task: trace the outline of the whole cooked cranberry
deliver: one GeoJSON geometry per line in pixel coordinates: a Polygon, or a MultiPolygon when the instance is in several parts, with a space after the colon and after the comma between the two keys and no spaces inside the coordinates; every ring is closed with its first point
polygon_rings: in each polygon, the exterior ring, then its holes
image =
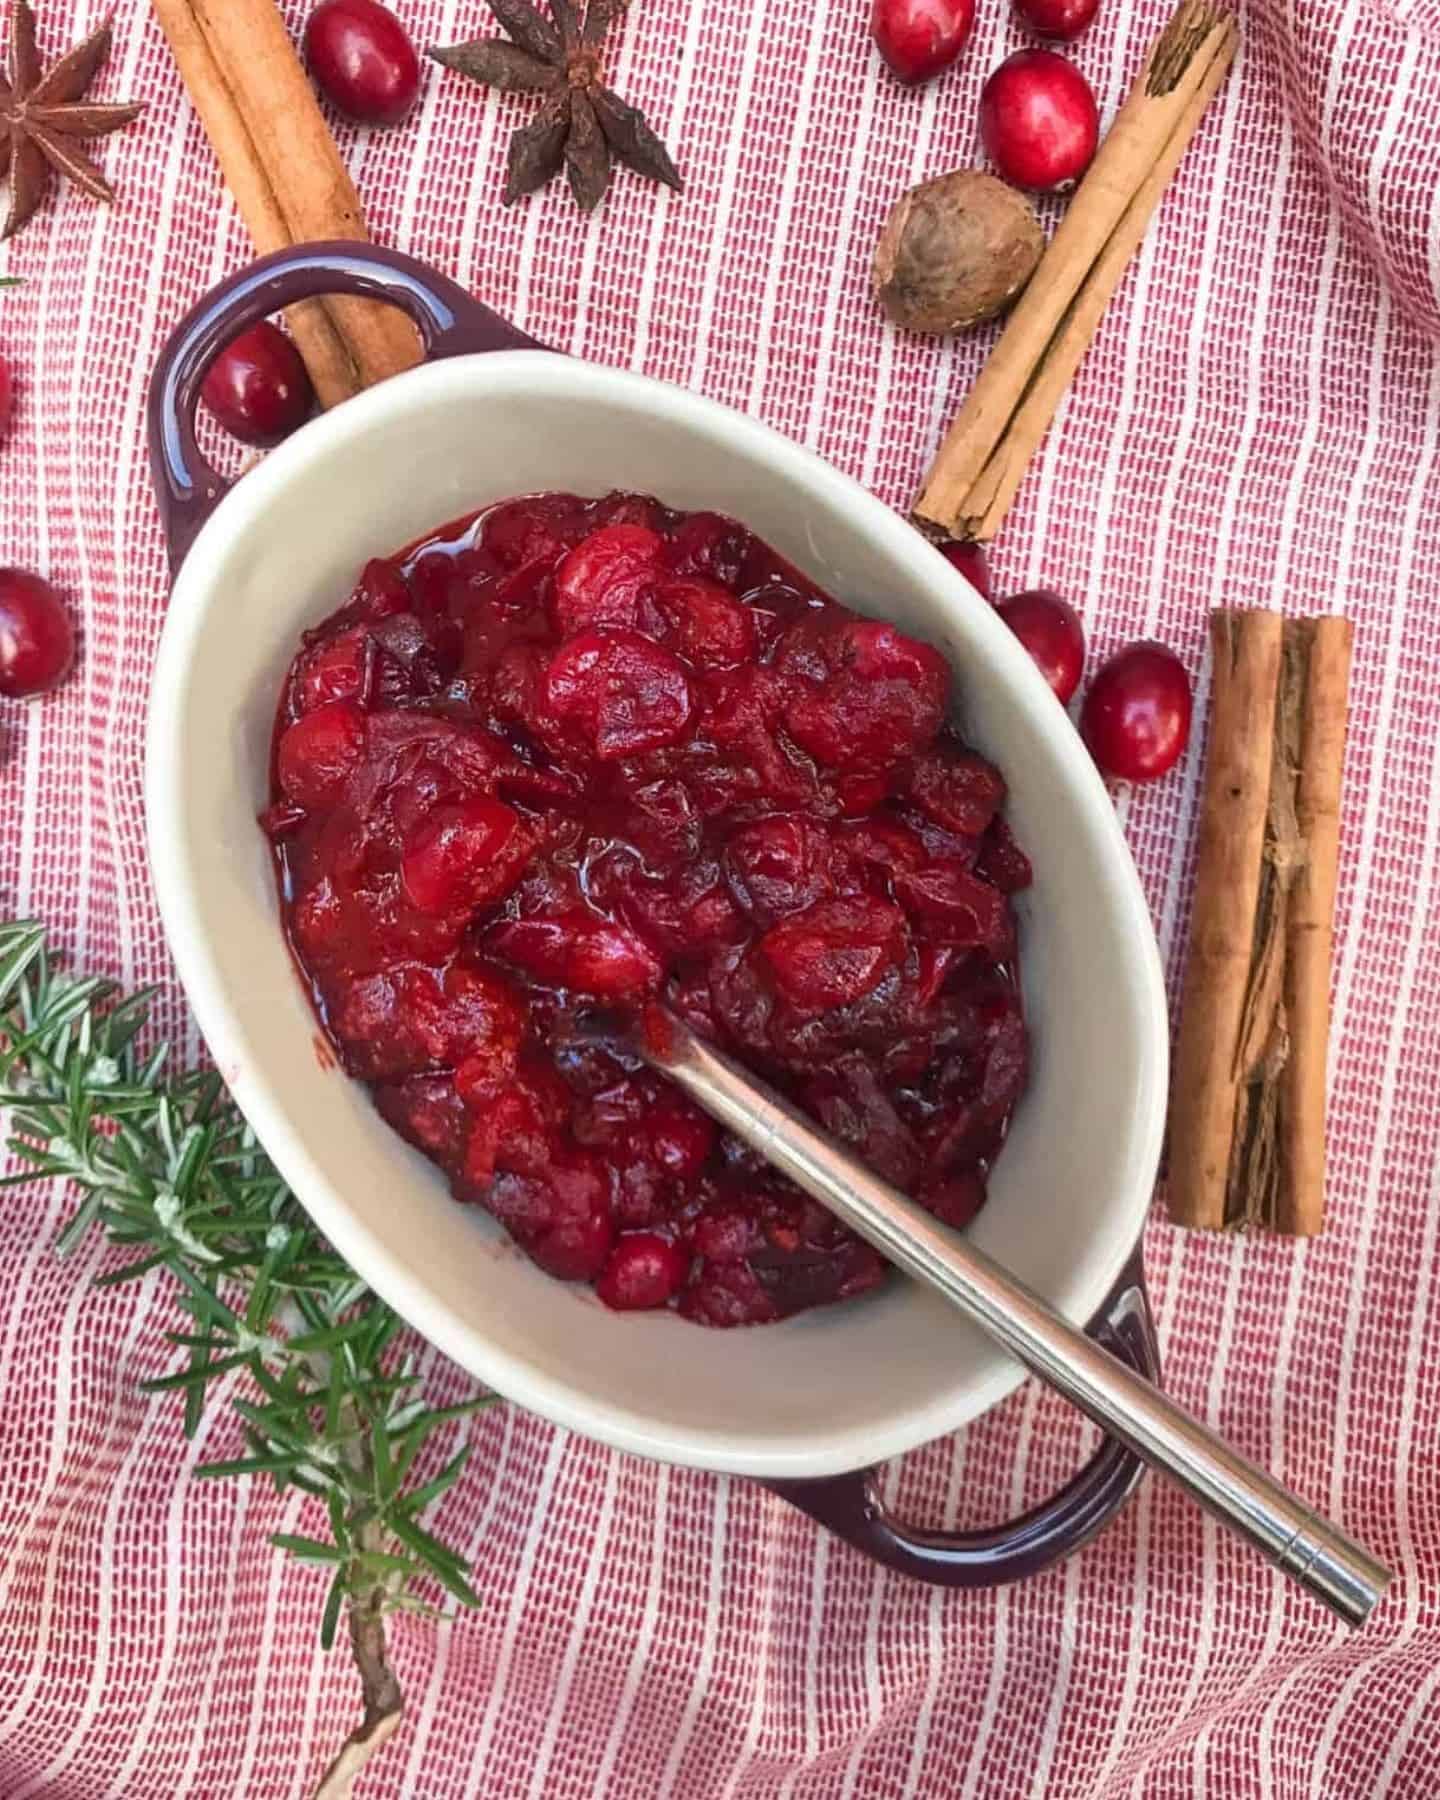
{"type": "Polygon", "coordinates": [[[534,977],[601,998],[633,1000],[656,988],[661,973],[658,961],[634,932],[588,912],[576,911],[557,918],[504,921],[490,929],[485,943],[495,954],[534,977]]]}
{"type": "Polygon", "coordinates": [[[872,35],[884,59],[900,80],[914,84],[931,78],[954,62],[971,34],[975,11],[974,0],[874,0],[871,22],[872,35]]]}
{"type": "Polygon", "coordinates": [[[822,824],[802,816],[777,814],[743,825],[733,832],[724,852],[723,865],[730,889],[739,905],[763,927],[809,906],[832,890],[830,840],[822,824]]]}
{"type": "Polygon", "coordinates": [[[805,1012],[820,1012],[851,1003],[869,992],[903,958],[905,946],[904,917],[896,907],[875,897],[849,896],[820,902],[772,927],[760,941],[780,989],[795,1007],[805,1012]]]}
{"type": "MultiPolygon", "coordinates": [[[[518,1209],[517,1234],[533,1261],[560,1280],[596,1280],[606,1263],[614,1240],[614,1225],[608,1202],[608,1187],[599,1160],[593,1153],[561,1146],[552,1146],[543,1173],[518,1184],[529,1190],[518,1209]]],[[[493,1193],[495,1209],[504,1218],[506,1177],[500,1178],[493,1193]]]]}
{"type": "Polygon", "coordinates": [[[567,636],[595,626],[637,626],[642,593],[655,582],[665,542],[654,531],[634,523],[617,523],[591,533],[563,558],[555,573],[553,611],[557,628],[567,636]]]}
{"type": "Polygon", "coordinates": [[[304,423],[312,408],[314,396],[308,372],[292,341],[270,322],[263,321],[232,340],[211,365],[202,387],[203,400],[222,427],[242,442],[267,448],[279,443],[304,423]]]}
{"type": "Polygon", "coordinates": [[[13,415],[14,391],[13,371],[6,358],[0,354],[0,441],[6,436],[13,415]]]}
{"type": "MultiPolygon", "coordinates": [[[[785,711],[785,724],[794,740],[822,765],[843,770],[888,766],[928,745],[942,725],[950,678],[949,664],[934,648],[907,636],[889,623],[867,619],[850,619],[834,630],[823,627],[814,654],[825,673],[818,687],[807,686],[796,694],[785,711]]],[[[790,660],[797,670],[804,670],[810,658],[803,625],[795,634],[790,660]]]]}
{"type": "Polygon", "coordinates": [[[313,75],[327,97],[343,113],[362,124],[387,128],[403,121],[415,104],[419,89],[420,65],[414,46],[397,17],[377,0],[323,0],[308,20],[305,35],[305,54],[313,75]]]}
{"type": "Polygon", "coordinates": [[[980,543],[951,541],[937,546],[942,554],[970,583],[986,600],[993,599],[993,581],[986,552],[980,543]]]}
{"type": "Polygon", "coordinates": [[[705,575],[720,583],[733,584],[738,581],[753,542],[750,533],[733,519],[715,513],[691,513],[684,518],[667,541],[668,566],[676,573],[705,575]]]}
{"type": "Polygon", "coordinates": [[[1010,55],[987,79],[980,99],[980,127],[985,149],[1003,177],[1017,186],[1043,191],[1060,191],[1073,185],[1091,163],[1099,138],[1098,112],[1092,90],[1082,74],[1059,54],[1044,49],[1025,49],[1010,55]]]}
{"type": "Polygon", "coordinates": [[[731,667],[752,657],[755,647],[755,626],[753,614],[722,586],[701,576],[667,580],[656,592],[656,604],[670,624],[676,649],[698,668],[731,667]]]}
{"type": "Polygon", "coordinates": [[[620,1237],[595,1283],[597,1294],[604,1304],[615,1310],[643,1310],[663,1307],[680,1288],[688,1272],[689,1259],[678,1247],[655,1233],[639,1232],[620,1237]]]}
{"type": "Polygon", "coordinates": [[[1076,610],[1055,591],[1043,587],[1021,593],[999,603],[996,610],[1024,647],[1062,704],[1068,704],[1079,685],[1083,669],[1085,645],[1083,627],[1076,610]]]}
{"type": "Polygon", "coordinates": [[[374,661],[374,643],[365,627],[357,626],[324,641],[309,653],[301,668],[297,699],[301,710],[307,712],[338,699],[352,699],[363,705],[367,697],[374,661]]]}
{"type": "Polygon", "coordinates": [[[298,805],[309,808],[332,805],[363,757],[366,738],[365,714],[352,700],[337,700],[311,711],[288,727],[279,740],[276,755],[276,775],[283,794],[298,805]]]}
{"type": "Polygon", "coordinates": [[[55,687],[70,670],[74,654],[74,634],[70,615],[49,582],[20,569],[0,568],[0,695],[13,698],[27,698],[55,687]]]}
{"type": "Polygon", "coordinates": [[[1039,36],[1067,41],[1077,37],[1093,22],[1100,0],[1015,0],[1015,9],[1023,23],[1039,36]]]}
{"type": "Polygon", "coordinates": [[[972,751],[932,752],[916,760],[911,774],[910,793],[923,812],[939,826],[963,836],[975,836],[985,831],[1005,799],[1005,782],[999,771],[972,751]]]}
{"type": "Polygon", "coordinates": [[[596,758],[606,762],[679,742],[690,728],[695,702],[691,686],[678,659],[651,639],[631,630],[586,630],[568,640],[551,660],[545,679],[545,693],[550,709],[560,720],[578,722],[592,739],[596,758]]]}
{"type": "Polygon", "coordinates": [[[428,814],[406,844],[401,861],[401,881],[410,900],[422,913],[437,914],[495,904],[519,882],[528,848],[518,813],[502,802],[482,795],[438,805],[428,814]]]}
{"type": "Polygon", "coordinates": [[[555,562],[564,547],[558,516],[552,508],[535,499],[527,498],[503,503],[491,509],[484,515],[480,530],[480,541],[484,549],[506,570],[518,570],[537,562],[555,562]]]}
{"type": "Polygon", "coordinates": [[[1102,771],[1120,780],[1147,781],[1165,774],[1176,762],[1188,743],[1192,710],[1191,686],[1185,668],[1172,651],[1155,642],[1139,642],[1119,651],[1103,665],[1091,681],[1081,712],[1081,731],[1102,771]]]}
{"type": "Polygon", "coordinates": [[[999,955],[1009,941],[1009,915],[1003,894],[953,861],[938,861],[919,871],[896,874],[893,885],[896,897],[914,915],[927,921],[937,940],[957,948],[986,947],[999,955]]]}

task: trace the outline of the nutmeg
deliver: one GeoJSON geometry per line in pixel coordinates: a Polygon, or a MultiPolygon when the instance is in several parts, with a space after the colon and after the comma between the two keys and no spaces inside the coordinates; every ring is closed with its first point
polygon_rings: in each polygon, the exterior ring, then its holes
{"type": "Polygon", "coordinates": [[[1032,208],[1022,194],[984,171],[962,169],[921,183],[902,196],[886,222],[874,259],[873,284],[876,297],[892,320],[905,329],[936,335],[950,335],[997,315],[1013,301],[1029,280],[1045,247],[1042,229],[1032,208]]]}

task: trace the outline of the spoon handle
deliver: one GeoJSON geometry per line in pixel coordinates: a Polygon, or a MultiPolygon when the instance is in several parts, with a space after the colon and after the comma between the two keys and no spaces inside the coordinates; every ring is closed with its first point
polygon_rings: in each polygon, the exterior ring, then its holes
{"type": "Polygon", "coordinates": [[[936,1289],[1037,1376],[1155,1468],[1170,1476],[1220,1521],[1244,1537],[1353,1627],[1364,1622],[1392,1575],[1363,1549],[1118,1359],[1064,1320],[1046,1301],[839,1146],[790,1103],[666,1011],[640,1048],[648,1060],[726,1127],[912,1276],[936,1289]]]}

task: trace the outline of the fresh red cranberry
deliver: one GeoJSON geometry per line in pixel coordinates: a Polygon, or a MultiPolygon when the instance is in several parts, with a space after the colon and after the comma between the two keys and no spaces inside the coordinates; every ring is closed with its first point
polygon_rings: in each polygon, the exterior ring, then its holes
{"type": "Polygon", "coordinates": [[[411,902],[423,913],[438,914],[494,904],[512,889],[522,874],[528,846],[519,816],[510,806],[486,796],[477,796],[439,805],[430,812],[406,844],[401,861],[401,880],[411,902]]]}
{"type": "Polygon", "coordinates": [[[1083,670],[1085,647],[1083,627],[1076,610],[1055,591],[1043,587],[1013,596],[997,605],[998,613],[1025,648],[1063,706],[1068,703],[1078,688],[1083,670]]]}
{"type": "Polygon", "coordinates": [[[74,632],[70,615],[52,586],[39,577],[15,568],[0,568],[0,696],[23,699],[51,689],[61,682],[72,665],[74,654],[74,632]]]}
{"type": "Polygon", "coordinates": [[[1081,732],[1103,772],[1122,781],[1146,781],[1160,777],[1173,767],[1188,743],[1192,712],[1191,686],[1185,668],[1173,652],[1156,642],[1139,642],[1117,652],[1094,675],[1081,710],[1081,732]]]}
{"type": "Polygon", "coordinates": [[[1100,0],[1015,0],[1016,11],[1024,24],[1041,37],[1062,40],[1076,39],[1094,20],[1100,0]]]}
{"type": "Polygon", "coordinates": [[[986,551],[979,543],[968,541],[948,541],[937,546],[942,554],[969,582],[987,600],[993,599],[993,580],[986,551]]]}
{"type": "Polygon", "coordinates": [[[203,400],[222,427],[242,442],[261,447],[273,447],[293,432],[309,417],[314,397],[308,372],[292,341],[274,325],[265,320],[233,339],[212,364],[202,384],[203,400]]]}
{"type": "Polygon", "coordinates": [[[410,38],[394,14],[377,0],[324,0],[311,15],[305,31],[305,52],[311,71],[327,98],[344,114],[362,124],[381,127],[395,126],[407,117],[419,96],[420,62],[410,38]]]}
{"type": "Polygon", "coordinates": [[[14,382],[12,367],[4,356],[0,353],[0,440],[4,439],[12,420],[14,404],[14,382]]]}
{"type": "Polygon", "coordinates": [[[1098,111],[1093,93],[1084,76],[1062,56],[1044,49],[1023,49],[1009,56],[987,79],[980,99],[980,127],[985,149],[1003,177],[1017,186],[1043,191],[1060,191],[1073,185],[1089,166],[1097,147],[1099,131],[1098,111]]]}
{"type": "Polygon", "coordinates": [[[955,61],[971,34],[975,12],[974,0],[874,0],[870,27],[877,46],[893,72],[905,83],[918,83],[935,76],[955,61]]]}
{"type": "Polygon", "coordinates": [[[654,1233],[640,1232],[620,1237],[595,1284],[597,1294],[604,1304],[615,1310],[643,1310],[663,1307],[681,1289],[688,1271],[689,1259],[678,1247],[654,1233]]]}

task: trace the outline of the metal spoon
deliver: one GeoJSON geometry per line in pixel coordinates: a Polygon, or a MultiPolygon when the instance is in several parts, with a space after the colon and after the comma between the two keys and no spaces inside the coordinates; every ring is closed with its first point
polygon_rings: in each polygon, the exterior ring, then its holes
{"type": "Polygon", "coordinates": [[[1065,1321],[1046,1301],[857,1160],[772,1089],[695,1035],[675,1014],[663,1009],[635,1048],[715,1118],[915,1278],[933,1287],[1041,1379],[1186,1491],[1353,1627],[1363,1623],[1393,1577],[1372,1556],[1098,1344],[1065,1321]]]}

